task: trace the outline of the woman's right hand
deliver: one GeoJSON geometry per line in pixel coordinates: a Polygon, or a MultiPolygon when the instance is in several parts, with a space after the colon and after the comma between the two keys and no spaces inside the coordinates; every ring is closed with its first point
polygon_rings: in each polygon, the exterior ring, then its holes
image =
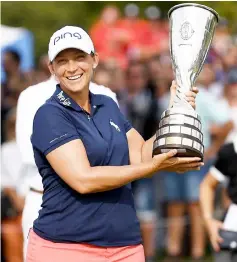
{"type": "Polygon", "coordinates": [[[202,159],[198,157],[175,157],[176,153],[177,155],[177,150],[171,150],[166,153],[155,155],[152,160],[153,168],[154,166],[155,171],[159,171],[162,170],[180,173],[183,173],[192,170],[200,170],[200,167],[204,165],[204,163],[199,161],[202,159]]]}
{"type": "Polygon", "coordinates": [[[220,243],[224,240],[220,237],[219,233],[219,230],[223,227],[223,223],[220,221],[216,220],[212,218],[209,219],[205,221],[208,232],[213,249],[217,252],[220,250],[220,243]]]}

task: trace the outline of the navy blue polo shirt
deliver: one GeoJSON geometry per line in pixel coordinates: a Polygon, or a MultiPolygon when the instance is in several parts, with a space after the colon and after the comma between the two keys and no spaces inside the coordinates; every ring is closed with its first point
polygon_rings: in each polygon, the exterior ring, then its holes
{"type": "Polygon", "coordinates": [[[33,147],[35,160],[37,166],[43,182],[44,190],[42,208],[39,212],[39,217],[35,220],[33,229],[40,236],[45,239],[55,242],[75,242],[86,243],[98,246],[118,246],[133,245],[141,243],[140,227],[136,214],[131,187],[131,184],[112,190],[108,191],[90,194],[81,194],[73,189],[62,180],[52,168],[45,156],[53,150],[70,141],[76,139],[81,139],[86,149],[87,155],[91,166],[121,166],[129,164],[129,152],[126,134],[131,128],[130,123],[124,118],[117,105],[110,97],[103,95],[97,95],[90,93],[91,115],[86,112],[62,90],[58,84],[54,94],[44,105],[40,107],[35,116],[33,126],[33,133],[31,139],[33,147]]]}

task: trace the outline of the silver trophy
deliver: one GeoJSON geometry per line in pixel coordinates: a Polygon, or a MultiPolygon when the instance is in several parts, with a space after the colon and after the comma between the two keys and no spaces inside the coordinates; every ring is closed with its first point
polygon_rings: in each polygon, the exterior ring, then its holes
{"type": "Polygon", "coordinates": [[[175,79],[178,86],[173,105],[162,114],[158,129],[156,135],[156,139],[153,146],[153,155],[164,153],[172,149],[178,149],[177,156],[197,156],[203,158],[204,149],[203,142],[203,135],[201,131],[201,121],[200,117],[192,107],[185,99],[184,93],[190,90],[194,85],[195,81],[201,70],[213,38],[215,27],[218,22],[218,14],[211,8],[198,4],[186,3],[177,5],[170,9],[168,13],[170,24],[170,51],[175,79]]]}

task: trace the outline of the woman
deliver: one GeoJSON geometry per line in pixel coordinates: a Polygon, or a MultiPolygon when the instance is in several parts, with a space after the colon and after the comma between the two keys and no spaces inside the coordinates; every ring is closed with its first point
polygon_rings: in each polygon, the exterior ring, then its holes
{"type": "MultiPolygon", "coordinates": [[[[213,217],[214,203],[214,199],[215,191],[219,183],[224,183],[228,181],[228,185],[227,192],[231,202],[229,209],[237,208],[237,161],[236,163],[237,156],[237,133],[232,142],[224,145],[219,152],[215,165],[211,168],[209,172],[206,176],[201,185],[200,190],[200,202],[205,223],[207,229],[209,234],[211,243],[213,248],[215,252],[215,262],[222,262],[237,261],[237,250],[236,245],[231,251],[231,246],[228,248],[226,244],[228,239],[226,238],[225,229],[222,232],[222,237],[219,230],[224,228],[223,223],[217,220],[213,217]]],[[[237,234],[235,231],[233,242],[237,239],[237,234]]],[[[230,216],[236,216],[236,214],[230,212],[230,216]]]]}
{"type": "MultiPolygon", "coordinates": [[[[68,261],[72,262],[81,261],[89,262],[116,261],[131,261],[144,262],[144,255],[139,225],[135,212],[130,182],[150,176],[159,170],[174,170],[181,172],[193,169],[198,170],[202,164],[199,158],[175,158],[176,150],[172,150],[167,153],[152,157],[152,148],[155,137],[145,142],[124,118],[116,104],[112,99],[102,95],[95,95],[89,92],[89,85],[93,72],[98,64],[98,56],[94,51],[93,44],[89,36],[85,31],[77,27],[67,26],[54,33],[50,40],[49,46],[50,72],[55,75],[59,83],[54,94],[36,113],[33,126],[32,142],[36,164],[42,177],[44,189],[42,208],[30,234],[26,261],[49,262],[55,261],[60,262],[68,261]]],[[[188,101],[194,105],[194,93],[189,93],[188,101]]]]}

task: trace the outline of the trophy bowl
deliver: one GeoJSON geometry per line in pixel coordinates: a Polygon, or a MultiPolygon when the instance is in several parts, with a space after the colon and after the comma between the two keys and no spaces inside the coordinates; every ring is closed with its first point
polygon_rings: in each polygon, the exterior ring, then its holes
{"type": "Polygon", "coordinates": [[[162,114],[158,129],[156,133],[156,138],[153,145],[153,155],[164,153],[172,149],[177,149],[177,156],[184,157],[199,157],[203,159],[204,150],[201,118],[192,107],[185,99],[185,93],[192,89],[198,76],[201,71],[213,38],[216,25],[218,22],[218,14],[213,9],[199,4],[185,3],[174,6],[170,9],[168,13],[170,29],[170,52],[174,74],[177,85],[176,95],[174,99],[173,105],[162,114]]]}

